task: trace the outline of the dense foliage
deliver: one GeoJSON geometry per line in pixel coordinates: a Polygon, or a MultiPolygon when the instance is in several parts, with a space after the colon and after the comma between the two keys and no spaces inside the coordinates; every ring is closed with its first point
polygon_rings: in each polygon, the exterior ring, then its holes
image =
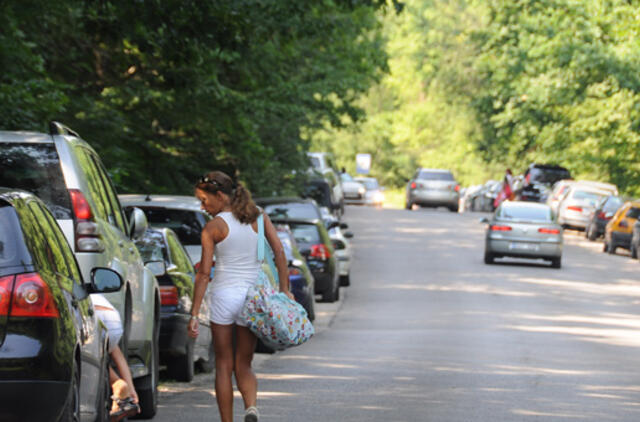
{"type": "Polygon", "coordinates": [[[353,170],[355,152],[371,152],[374,157],[374,173],[386,183],[398,185],[420,165],[452,168],[464,183],[480,183],[490,176],[499,177],[507,166],[521,172],[533,161],[565,165],[576,177],[615,182],[628,194],[640,194],[640,77],[638,71],[640,67],[640,3],[636,1],[610,0],[522,0],[518,1],[410,0],[400,16],[385,16],[386,47],[390,58],[390,74],[371,90],[361,104],[369,113],[369,119],[346,130],[328,129],[308,135],[318,148],[333,148],[347,168],[353,170]]]}
{"type": "Polygon", "coordinates": [[[0,2],[0,128],[45,130],[47,120],[58,119],[77,131],[99,151],[122,191],[188,192],[197,176],[213,168],[224,170],[247,182],[258,194],[294,187],[300,170],[308,166],[303,154],[308,148],[300,136],[300,127],[312,128],[325,121],[338,123],[345,114],[358,121],[362,112],[353,104],[359,93],[367,90],[386,68],[386,57],[380,42],[377,11],[386,8],[386,1],[342,0],[307,1],[303,0],[109,0],[61,1],[23,0],[0,2]]]}

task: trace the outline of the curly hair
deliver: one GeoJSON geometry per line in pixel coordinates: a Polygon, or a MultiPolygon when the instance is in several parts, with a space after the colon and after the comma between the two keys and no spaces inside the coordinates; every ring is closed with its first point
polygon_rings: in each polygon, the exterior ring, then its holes
{"type": "Polygon", "coordinates": [[[208,173],[204,176],[195,184],[195,188],[213,194],[220,191],[229,196],[231,200],[232,215],[243,224],[250,224],[256,221],[261,212],[252,199],[250,192],[240,183],[234,182],[230,176],[220,171],[213,171],[208,173]]]}

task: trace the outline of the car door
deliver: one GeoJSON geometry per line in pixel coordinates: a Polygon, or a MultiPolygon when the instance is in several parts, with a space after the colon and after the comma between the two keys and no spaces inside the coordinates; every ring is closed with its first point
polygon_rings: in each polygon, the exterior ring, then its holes
{"type": "Polygon", "coordinates": [[[97,334],[98,329],[96,320],[86,292],[83,286],[82,276],[66,238],[50,213],[46,210],[36,201],[30,201],[28,205],[45,235],[51,251],[59,284],[67,297],[70,311],[78,330],[77,335],[81,350],[80,410],[83,415],[94,415],[97,411],[96,404],[100,386],[102,363],[104,358],[100,340],[97,334]]]}

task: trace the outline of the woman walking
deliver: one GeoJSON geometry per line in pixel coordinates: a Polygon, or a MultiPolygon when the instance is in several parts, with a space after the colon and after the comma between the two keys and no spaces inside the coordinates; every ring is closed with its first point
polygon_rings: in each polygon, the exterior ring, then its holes
{"type": "MultiPolygon", "coordinates": [[[[256,282],[261,264],[257,258],[257,219],[262,212],[254,203],[249,192],[240,184],[235,184],[229,176],[219,171],[214,171],[201,178],[195,186],[195,195],[201,202],[201,208],[215,217],[206,224],[201,236],[202,246],[201,263],[196,276],[191,318],[188,327],[190,336],[198,337],[198,315],[208,284],[214,253],[216,254],[216,268],[212,282],[207,294],[216,366],[215,385],[216,397],[222,422],[233,422],[233,395],[232,374],[235,374],[237,386],[243,398],[245,409],[244,422],[258,422],[257,399],[257,381],[251,366],[257,339],[240,318],[248,288],[256,282]],[[236,347],[234,352],[232,337],[234,325],[236,326],[236,347]]],[[[289,291],[288,270],[285,254],[273,224],[265,213],[264,218],[265,236],[274,253],[280,290],[293,298],[289,291]]]]}

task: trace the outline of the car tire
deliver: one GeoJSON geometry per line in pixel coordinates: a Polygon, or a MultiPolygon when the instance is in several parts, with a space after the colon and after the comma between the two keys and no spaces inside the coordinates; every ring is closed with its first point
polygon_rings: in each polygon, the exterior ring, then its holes
{"type": "Polygon", "coordinates": [[[616,252],[617,247],[614,242],[613,244],[613,238],[610,244],[608,244],[607,252],[612,255],[614,255],[616,252]]]}
{"type": "Polygon", "coordinates": [[[64,408],[62,416],[58,422],[80,422],[80,373],[77,362],[74,361],[69,392],[64,408]]]}
{"type": "Polygon", "coordinates": [[[405,204],[405,209],[410,210],[412,210],[413,206],[413,203],[410,201],[406,201],[405,204]]]}
{"type": "Polygon", "coordinates": [[[136,419],[150,419],[154,417],[157,412],[158,398],[159,362],[159,317],[156,309],[152,338],[150,370],[149,374],[134,381],[135,387],[139,397],[139,404],[142,411],[132,418],[136,419]]]}
{"type": "Polygon", "coordinates": [[[637,247],[636,245],[632,243],[630,247],[630,250],[631,258],[636,259],[638,258],[638,254],[637,247]]]}
{"type": "Polygon", "coordinates": [[[459,210],[459,206],[450,206],[452,207],[448,207],[451,212],[453,212],[457,213],[459,210]]]}
{"type": "Polygon", "coordinates": [[[348,275],[341,275],[340,277],[340,281],[339,285],[342,287],[346,287],[350,286],[350,274],[346,274],[348,275]]]}
{"type": "Polygon", "coordinates": [[[334,293],[334,301],[339,301],[340,299],[340,288],[339,281],[338,281],[335,292],[334,293]]]}
{"type": "Polygon", "coordinates": [[[609,247],[607,242],[605,238],[605,240],[603,244],[603,251],[604,253],[608,252],[609,247]]]}
{"type": "Polygon", "coordinates": [[[336,298],[336,295],[335,290],[333,286],[330,286],[329,288],[322,293],[322,301],[327,303],[331,303],[335,302],[336,298]]]}
{"type": "Polygon", "coordinates": [[[309,296],[306,306],[304,307],[307,313],[309,321],[313,322],[314,320],[315,322],[315,301],[313,296],[309,296]]]}
{"type": "Polygon", "coordinates": [[[484,263],[489,265],[494,263],[495,256],[492,253],[485,251],[484,258],[484,263]]]}
{"type": "Polygon", "coordinates": [[[194,355],[195,339],[189,338],[185,346],[185,354],[172,357],[170,359],[167,363],[167,372],[169,377],[181,382],[191,382],[194,376],[194,355]]]}
{"type": "Polygon", "coordinates": [[[199,372],[206,373],[212,373],[215,368],[215,352],[213,344],[213,340],[211,340],[209,344],[208,351],[208,358],[206,361],[202,359],[197,362],[197,367],[199,372]]]}
{"type": "Polygon", "coordinates": [[[598,237],[594,227],[593,228],[593,224],[591,224],[586,234],[587,239],[591,241],[595,241],[597,238],[598,237]]]}
{"type": "Polygon", "coordinates": [[[556,257],[558,258],[552,258],[551,261],[551,267],[554,268],[558,269],[561,268],[562,264],[561,263],[561,257],[556,257]]]}

